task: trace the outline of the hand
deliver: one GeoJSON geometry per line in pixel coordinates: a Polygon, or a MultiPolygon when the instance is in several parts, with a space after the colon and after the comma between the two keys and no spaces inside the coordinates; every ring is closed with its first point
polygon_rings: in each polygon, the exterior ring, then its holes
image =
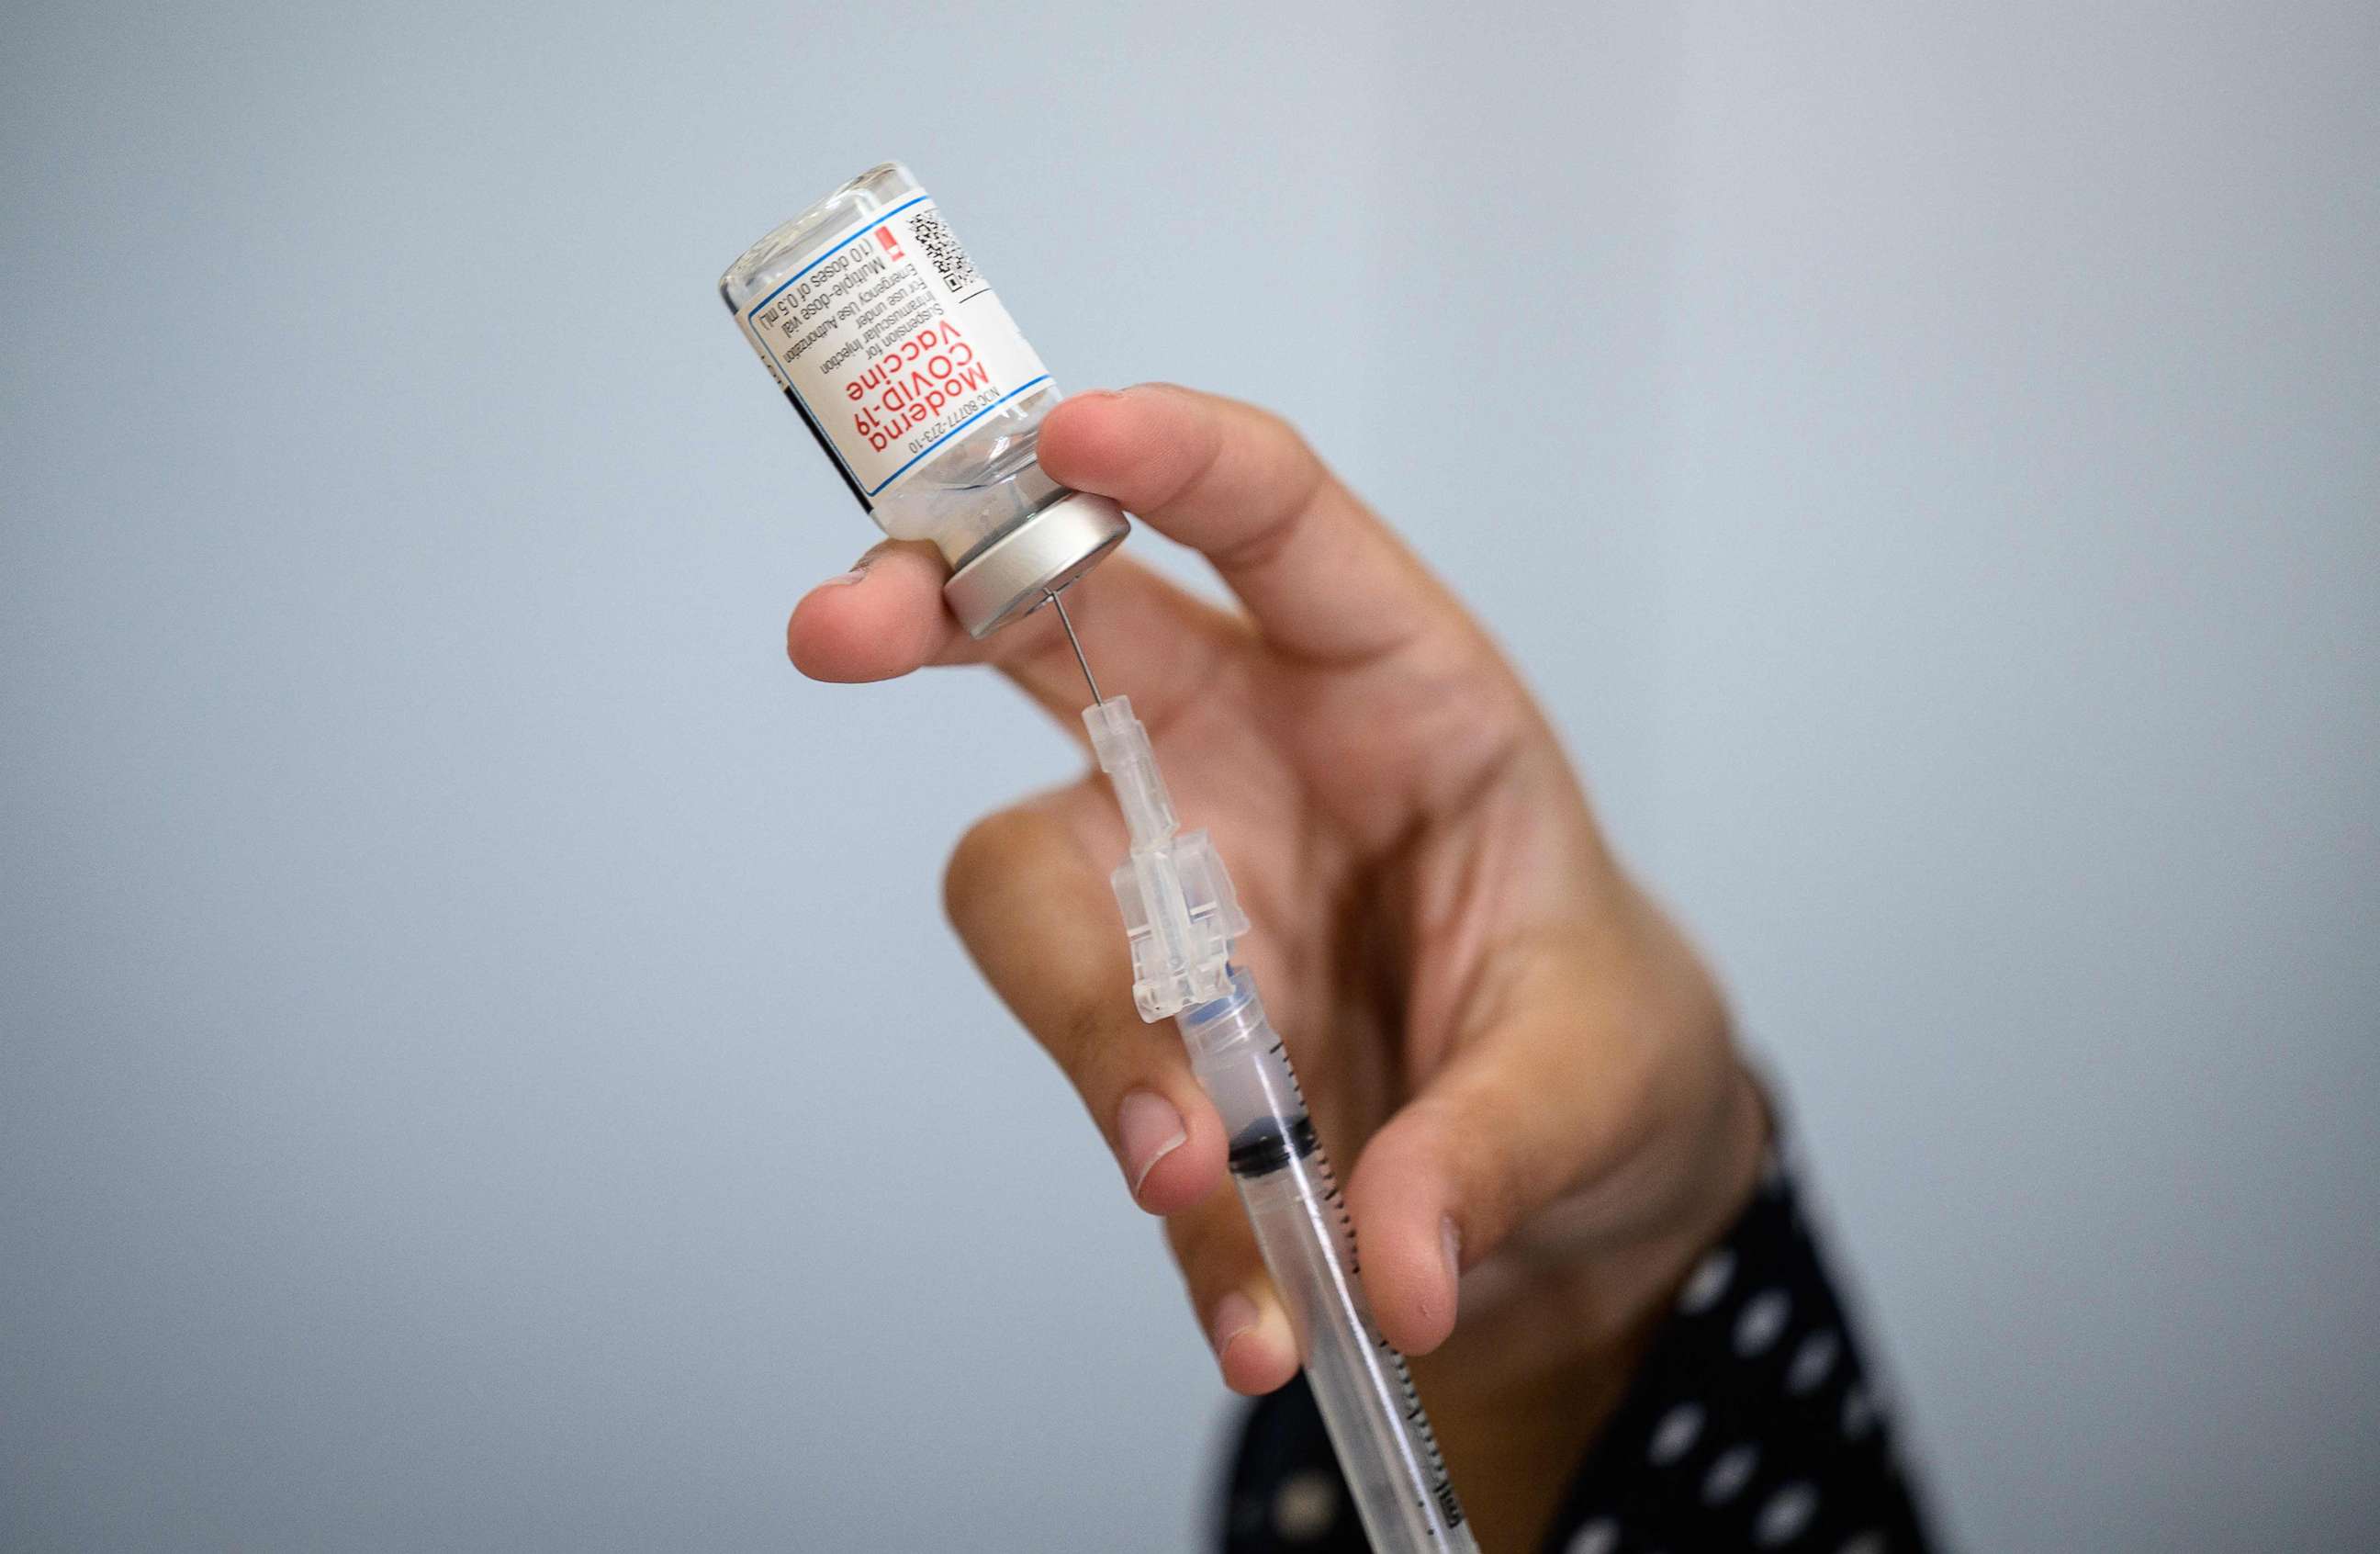
{"type": "MultiPolygon", "coordinates": [[[[1255,927],[1239,947],[1291,1048],[1323,1143],[1345,1170],[1368,1296],[1384,1334],[1412,1356],[1452,1471],[1487,1547],[1534,1537],[1670,1293],[1749,1192],[1767,1124],[1713,983],[1690,947],[1613,860],[1548,724],[1478,625],[1286,426],[1264,411],[1167,385],[1074,397],[1044,422],[1038,456],[1058,481],[1114,498],[1158,530],[1205,552],[1246,609],[1245,616],[1205,604],[1121,554],[1071,589],[1067,602],[1107,694],[1127,693],[1148,728],[1185,826],[1210,829],[1255,927]]],[[[1106,782],[1093,770],[1079,781],[982,820],[957,847],[945,881],[949,914],[985,976],[1080,1091],[1141,1208],[1160,1216],[1227,1384],[1250,1394],[1283,1385],[1298,1366],[1290,1327],[1224,1175],[1225,1138],[1170,1024],[1145,1026],[1135,1013],[1124,936],[1106,880],[1126,844],[1106,782]]],[[[889,543],[800,602],[788,626],[793,662],[820,680],[876,681],[933,663],[992,662],[1079,739],[1087,691],[1050,611],[971,644],[941,606],[942,565],[929,547],[889,543]]]]}

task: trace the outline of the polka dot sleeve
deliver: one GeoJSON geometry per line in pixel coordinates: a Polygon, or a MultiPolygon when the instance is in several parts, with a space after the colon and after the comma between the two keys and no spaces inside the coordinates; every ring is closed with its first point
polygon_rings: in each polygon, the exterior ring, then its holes
{"type": "MultiPolygon", "coordinates": [[[[1773,1161],[1747,1208],[1688,1277],[1621,1402],[1574,1474],[1541,1547],[1547,1554],[1681,1554],[1686,1551],[1779,1550],[1798,1554],[1921,1554],[1932,1547],[1899,1462],[1878,1390],[1799,1208],[1791,1172],[1773,1161]]],[[[1300,1380],[1252,1406],[1232,1465],[1220,1545],[1226,1554],[1359,1554],[1366,1548],[1312,1401],[1300,1380]]]]}

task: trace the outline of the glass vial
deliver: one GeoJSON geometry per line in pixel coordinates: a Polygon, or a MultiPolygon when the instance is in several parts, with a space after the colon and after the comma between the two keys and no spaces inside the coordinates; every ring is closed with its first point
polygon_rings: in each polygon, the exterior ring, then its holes
{"type": "Polygon", "coordinates": [[[1061,397],[1057,385],[943,221],[936,204],[902,164],[886,163],[865,172],[757,241],[720,279],[722,297],[860,504],[889,537],[933,541],[953,569],[944,595],[960,622],[977,638],[1033,610],[1087,570],[1125,535],[1129,526],[1113,501],[1060,487],[1040,470],[1035,456],[1040,420],[1061,397]]]}

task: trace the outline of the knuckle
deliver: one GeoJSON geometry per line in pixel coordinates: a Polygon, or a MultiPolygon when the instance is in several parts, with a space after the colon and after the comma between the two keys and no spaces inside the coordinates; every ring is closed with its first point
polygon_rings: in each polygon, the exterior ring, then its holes
{"type": "Polygon", "coordinates": [[[1111,1012],[1091,1003],[1075,1003],[1059,1012],[1050,1025],[1044,1042],[1077,1087],[1087,1105],[1097,1109],[1102,1102],[1104,1091],[1111,1087],[1097,1072],[1102,1067],[1100,1060],[1112,1041],[1113,1025],[1111,1012]]]}
{"type": "Polygon", "coordinates": [[[1301,464],[1318,457],[1301,428],[1283,414],[1268,407],[1252,406],[1257,430],[1268,441],[1280,449],[1284,455],[1301,464]]]}
{"type": "Polygon", "coordinates": [[[1176,1261],[1193,1294],[1204,1298],[1239,1281],[1253,1253],[1250,1234],[1236,1215],[1236,1196],[1218,1192],[1190,1208],[1173,1214],[1165,1220],[1166,1234],[1176,1261]]]}
{"type": "Polygon", "coordinates": [[[1028,846],[1037,822],[1026,810],[1013,808],[990,814],[973,823],[956,844],[943,869],[942,897],[945,915],[964,938],[971,938],[1028,846]]]}
{"type": "Polygon", "coordinates": [[[1533,1195],[1530,1184],[1537,1172],[1528,1148],[1510,1131],[1488,1150],[1473,1184],[1469,1208],[1482,1225],[1499,1236],[1525,1216],[1533,1195]]]}

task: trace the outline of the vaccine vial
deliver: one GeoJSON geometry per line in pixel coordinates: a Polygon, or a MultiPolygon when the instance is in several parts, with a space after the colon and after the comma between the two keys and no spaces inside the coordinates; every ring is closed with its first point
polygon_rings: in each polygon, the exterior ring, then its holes
{"type": "Polygon", "coordinates": [[[853,494],[887,536],[935,543],[953,571],[943,593],[958,621],[977,638],[1032,611],[1088,570],[1123,538],[1129,526],[1113,501],[1060,486],[1041,471],[1035,455],[1040,421],[1062,396],[1054,381],[946,224],[935,201],[903,165],[887,162],[863,173],[757,241],[720,279],[721,297],[853,494]]]}

